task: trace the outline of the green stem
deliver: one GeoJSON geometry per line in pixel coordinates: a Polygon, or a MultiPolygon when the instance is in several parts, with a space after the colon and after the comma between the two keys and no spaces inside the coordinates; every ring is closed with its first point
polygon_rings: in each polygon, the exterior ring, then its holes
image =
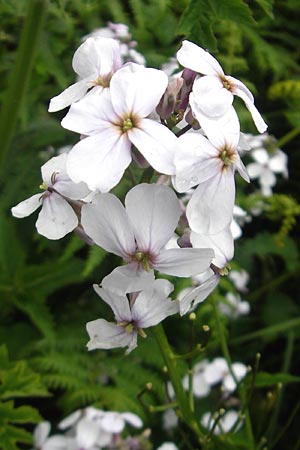
{"type": "Polygon", "coordinates": [[[283,146],[289,142],[300,133],[300,126],[297,126],[285,135],[278,140],[276,144],[278,148],[282,147],[283,146]]]}
{"type": "Polygon", "coordinates": [[[245,394],[238,381],[232,368],[232,362],[224,331],[223,326],[221,322],[220,315],[218,307],[216,303],[216,297],[213,293],[211,296],[213,309],[221,347],[223,355],[228,365],[230,373],[237,387],[245,414],[245,424],[249,442],[254,449],[254,439],[252,427],[248,408],[246,404],[246,399],[245,394]]]}
{"type": "Polygon", "coordinates": [[[173,386],[175,392],[181,418],[186,424],[189,428],[193,430],[198,437],[200,442],[204,440],[204,435],[201,431],[195,419],[189,403],[188,397],[185,392],[182,385],[180,374],[178,373],[177,364],[165,333],[162,324],[159,324],[152,328],[152,331],[157,342],[166,365],[168,370],[168,374],[173,386]]]}
{"type": "Polygon", "coordinates": [[[30,0],[27,15],[21,37],[14,68],[9,77],[9,82],[7,91],[3,101],[2,112],[0,116],[0,134],[1,138],[0,157],[0,167],[1,170],[13,137],[17,121],[24,97],[30,78],[42,28],[46,11],[48,0],[30,0]]]}
{"type": "Polygon", "coordinates": [[[287,321],[283,322],[267,327],[263,328],[259,330],[234,339],[231,341],[231,345],[236,345],[241,343],[246,342],[259,338],[285,331],[292,329],[300,325],[300,317],[296,317],[298,318],[291,319],[287,321]]]}

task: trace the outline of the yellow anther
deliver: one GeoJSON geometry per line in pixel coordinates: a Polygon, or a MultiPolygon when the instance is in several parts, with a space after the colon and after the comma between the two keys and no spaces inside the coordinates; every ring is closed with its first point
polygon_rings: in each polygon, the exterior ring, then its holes
{"type": "Polygon", "coordinates": [[[43,190],[47,190],[48,189],[48,185],[44,182],[38,187],[43,190]]]}
{"type": "Polygon", "coordinates": [[[123,121],[122,130],[124,133],[133,128],[133,124],[130,118],[128,118],[123,121]]]}

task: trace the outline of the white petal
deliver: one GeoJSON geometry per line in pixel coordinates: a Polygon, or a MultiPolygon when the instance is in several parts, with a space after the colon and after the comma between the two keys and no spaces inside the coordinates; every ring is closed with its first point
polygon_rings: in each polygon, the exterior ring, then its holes
{"type": "Polygon", "coordinates": [[[207,235],[216,234],[223,230],[227,226],[231,223],[233,216],[233,211],[235,196],[235,190],[234,173],[232,168],[230,165],[228,168],[206,182],[199,185],[193,194],[193,195],[187,206],[186,212],[190,227],[193,231],[207,235]]]}
{"type": "Polygon", "coordinates": [[[114,108],[118,115],[124,117],[132,114],[140,118],[148,116],[155,108],[159,102],[167,87],[168,82],[168,78],[166,74],[160,70],[149,68],[145,68],[139,64],[130,63],[115,73],[111,80],[111,97],[114,108]]]}
{"type": "Polygon", "coordinates": [[[81,416],[82,415],[82,411],[80,410],[76,410],[65,418],[60,422],[59,421],[58,427],[59,429],[64,430],[76,424],[81,416]]]}
{"type": "Polygon", "coordinates": [[[12,215],[17,218],[23,218],[28,216],[36,210],[43,202],[43,193],[38,193],[40,194],[36,194],[29,198],[21,202],[17,205],[11,208],[12,215]]]}
{"type": "Polygon", "coordinates": [[[154,273],[152,269],[148,272],[144,270],[138,270],[136,264],[132,263],[125,266],[118,267],[114,270],[102,280],[102,286],[107,289],[120,295],[139,291],[145,289],[154,282],[154,273]]]}
{"type": "Polygon", "coordinates": [[[125,347],[131,344],[132,338],[131,334],[125,331],[124,327],[114,324],[110,323],[103,319],[98,319],[87,323],[86,327],[90,338],[90,340],[87,344],[88,350],[99,349],[110,349],[120,347],[125,347]]]}
{"type": "Polygon", "coordinates": [[[181,65],[201,74],[224,74],[222,68],[216,59],[208,52],[203,49],[190,41],[184,40],[180,49],[177,53],[177,59],[181,65]]]}
{"type": "Polygon", "coordinates": [[[40,448],[46,440],[50,432],[51,426],[50,422],[46,421],[43,421],[37,425],[33,433],[33,435],[35,447],[40,448]]]}
{"type": "Polygon", "coordinates": [[[63,109],[69,106],[73,103],[78,101],[85,95],[89,88],[89,79],[83,79],[70,86],[66,89],[60,94],[54,97],[50,101],[48,111],[51,112],[55,112],[63,109]]]}
{"type": "Polygon", "coordinates": [[[192,132],[180,136],[177,141],[176,152],[174,161],[176,168],[176,174],[174,182],[174,186],[178,192],[186,192],[192,187],[201,183],[214,176],[218,172],[220,163],[216,159],[220,152],[203,136],[200,133],[192,132]]]}
{"type": "Polygon", "coordinates": [[[213,249],[216,257],[212,260],[213,264],[222,269],[233,257],[234,253],[234,242],[232,234],[229,226],[223,230],[219,233],[209,236],[191,231],[190,239],[192,244],[194,248],[206,248],[208,247],[213,249]]]}
{"type": "Polygon", "coordinates": [[[131,322],[132,318],[128,300],[126,295],[119,295],[107,289],[102,288],[95,284],[93,286],[95,291],[100,297],[103,300],[110,306],[113,311],[115,318],[117,322],[131,322]]]}
{"type": "Polygon", "coordinates": [[[122,432],[125,426],[125,421],[120,413],[114,412],[105,412],[103,419],[101,421],[101,427],[106,431],[111,433],[118,434],[122,432]]]}
{"type": "Polygon", "coordinates": [[[150,119],[141,119],[139,122],[138,127],[135,127],[128,131],[128,137],[130,140],[142,154],[153,168],[159,172],[164,174],[171,175],[175,173],[174,158],[176,141],[177,139],[175,135],[165,126],[150,119]]]}
{"type": "Polygon", "coordinates": [[[147,328],[156,325],[170,315],[177,313],[179,309],[178,301],[173,301],[167,298],[170,292],[174,289],[173,285],[166,280],[156,280],[153,285],[140,292],[132,307],[132,319],[139,328],[147,328]]]}
{"type": "Polygon", "coordinates": [[[253,102],[253,101],[250,100],[248,95],[246,94],[245,94],[244,90],[238,88],[236,89],[235,89],[234,93],[241,98],[244,102],[247,108],[251,114],[256,127],[260,133],[261,133],[265,132],[268,127],[268,126],[263,119],[261,115],[255,106],[253,102]]]}
{"type": "Polygon", "coordinates": [[[100,433],[100,428],[98,424],[88,419],[82,418],[78,423],[76,429],[76,437],[79,448],[89,449],[91,447],[97,443],[98,437],[100,433]]]}
{"type": "Polygon", "coordinates": [[[76,51],[73,57],[72,65],[76,73],[82,78],[94,76],[103,76],[115,71],[121,66],[120,49],[120,45],[117,40],[103,37],[91,37],[86,40],[76,51]]]}
{"type": "Polygon", "coordinates": [[[108,251],[124,258],[127,258],[134,253],[136,248],[133,231],[124,208],[122,204],[118,198],[112,194],[100,194],[96,196],[92,204],[88,204],[83,206],[81,214],[81,222],[84,229],[88,236],[92,238],[96,244],[108,251]]]}
{"type": "Polygon", "coordinates": [[[287,167],[288,159],[286,154],[282,151],[278,149],[271,157],[269,163],[269,165],[270,169],[276,173],[283,173],[286,177],[287,175],[287,167]]]}
{"type": "Polygon", "coordinates": [[[239,80],[231,76],[228,76],[227,74],[226,78],[229,82],[231,86],[232,93],[239,96],[239,92],[242,91],[244,95],[248,98],[250,102],[254,103],[254,99],[253,95],[246,85],[239,80]]]}
{"type": "Polygon", "coordinates": [[[264,168],[261,164],[257,163],[251,163],[247,165],[247,171],[249,175],[249,177],[254,179],[260,177],[262,174],[264,170],[264,168]]]}
{"type": "Polygon", "coordinates": [[[233,94],[224,87],[220,79],[215,76],[205,76],[198,79],[194,82],[193,89],[189,98],[191,107],[194,115],[200,123],[201,116],[197,114],[203,114],[210,118],[216,118],[220,117],[226,113],[232,104],[233,100],[233,94]]]}
{"type": "Polygon", "coordinates": [[[66,436],[54,435],[47,439],[42,448],[44,450],[67,450],[68,448],[68,438],[64,437],[66,436]]]}
{"type": "Polygon", "coordinates": [[[180,314],[181,316],[187,313],[191,308],[195,308],[196,306],[207,298],[217,285],[219,283],[220,277],[214,274],[210,277],[200,285],[194,288],[187,293],[180,301],[180,314]]]}
{"type": "Polygon", "coordinates": [[[66,167],[67,153],[64,153],[58,156],[54,157],[53,157],[44,164],[41,168],[42,178],[45,183],[49,186],[53,186],[53,174],[66,174],[66,167]]]}
{"type": "Polygon", "coordinates": [[[141,428],[143,425],[143,423],[141,419],[135,414],[128,412],[124,412],[126,413],[121,413],[122,418],[128,423],[136,428],[141,428]]]}
{"type": "Polygon", "coordinates": [[[122,177],[125,170],[131,162],[131,155],[130,151],[131,145],[125,134],[121,135],[116,133],[113,128],[108,128],[95,135],[83,139],[73,147],[68,156],[67,165],[67,170],[70,177],[75,183],[85,182],[91,190],[99,190],[102,192],[107,192],[119,182],[122,177]]]}
{"type": "Polygon", "coordinates": [[[126,210],[132,225],[137,243],[138,249],[143,252],[151,251],[151,253],[157,254],[160,250],[172,237],[180,216],[180,209],[179,202],[174,192],[169,187],[153,184],[140,184],[130,190],[126,196],[125,202],[126,210]]]}
{"type": "Polygon", "coordinates": [[[177,249],[162,250],[153,265],[155,269],[160,271],[169,275],[184,277],[189,277],[204,271],[209,267],[214,256],[213,250],[209,248],[203,249],[181,248],[177,249]]]}
{"type": "Polygon", "coordinates": [[[114,129],[116,134],[120,133],[120,128],[114,125],[119,119],[113,108],[111,101],[109,90],[106,90],[102,92],[101,96],[95,95],[88,95],[79,102],[72,104],[67,114],[63,119],[61,123],[62,126],[67,129],[88,136],[95,134],[110,127],[114,129]]]}
{"type": "Polygon", "coordinates": [[[239,173],[245,181],[249,183],[250,181],[249,175],[245,166],[238,153],[236,156],[237,158],[235,162],[235,166],[239,173]]]}
{"type": "Polygon", "coordinates": [[[196,397],[201,398],[205,397],[209,394],[211,389],[209,384],[206,381],[204,377],[203,373],[195,373],[193,377],[193,393],[196,397]]]}
{"type": "Polygon", "coordinates": [[[75,229],[78,224],[78,218],[73,209],[64,198],[54,192],[43,199],[43,206],[39,214],[36,226],[38,233],[50,239],[59,239],[75,229]]]}

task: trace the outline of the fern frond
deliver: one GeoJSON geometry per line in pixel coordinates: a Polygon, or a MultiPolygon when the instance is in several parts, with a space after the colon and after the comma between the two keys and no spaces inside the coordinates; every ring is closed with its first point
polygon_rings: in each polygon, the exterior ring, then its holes
{"type": "Polygon", "coordinates": [[[300,80],[285,80],[274,84],[269,88],[268,93],[268,97],[273,100],[274,99],[281,98],[300,99],[300,80]]]}

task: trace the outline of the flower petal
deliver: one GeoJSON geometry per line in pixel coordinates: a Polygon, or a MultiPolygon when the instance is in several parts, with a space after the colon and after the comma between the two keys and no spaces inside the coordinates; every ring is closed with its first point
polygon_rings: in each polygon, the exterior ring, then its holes
{"type": "Polygon", "coordinates": [[[181,316],[184,315],[192,309],[194,309],[200,303],[206,299],[215,288],[218,284],[220,280],[220,276],[214,273],[210,277],[198,286],[191,289],[184,297],[179,300],[180,314],[181,316]]]}
{"type": "Polygon", "coordinates": [[[93,287],[95,291],[100,297],[104,301],[110,306],[115,316],[117,322],[131,322],[132,318],[128,300],[126,295],[119,295],[107,289],[102,288],[98,285],[94,284],[93,287]]]}
{"type": "Polygon", "coordinates": [[[213,264],[222,269],[233,257],[234,253],[234,242],[232,234],[229,226],[223,230],[219,233],[209,236],[191,231],[190,238],[193,248],[206,248],[208,247],[214,249],[215,256],[213,260],[213,264]]]}
{"type": "Polygon", "coordinates": [[[125,134],[121,135],[116,133],[114,129],[110,127],[100,132],[96,135],[83,139],[73,147],[68,156],[67,163],[67,170],[70,177],[75,183],[85,182],[91,190],[100,190],[100,192],[107,192],[119,182],[122,177],[125,170],[131,162],[131,155],[130,151],[131,145],[125,134]]]}
{"type": "Polygon", "coordinates": [[[161,124],[150,119],[141,119],[139,122],[138,127],[135,127],[128,131],[128,137],[153,168],[159,172],[164,174],[171,175],[175,173],[174,158],[176,141],[176,137],[168,128],[161,124]]]}
{"type": "Polygon", "coordinates": [[[247,108],[251,114],[256,127],[260,133],[261,133],[265,132],[268,127],[268,126],[263,119],[261,115],[257,109],[254,104],[254,101],[250,99],[245,90],[239,87],[234,90],[234,94],[240,97],[244,102],[247,108]]]}
{"type": "Polygon", "coordinates": [[[154,274],[153,270],[148,271],[137,269],[136,264],[132,263],[125,266],[118,267],[114,270],[102,280],[102,285],[104,288],[121,295],[128,293],[136,292],[147,288],[153,283],[154,279],[154,274]]]}
{"type": "Polygon", "coordinates": [[[189,224],[192,230],[201,234],[210,235],[219,233],[227,226],[231,223],[233,216],[233,211],[235,196],[235,192],[234,169],[230,166],[226,169],[219,173],[214,177],[205,182],[200,184],[194,192],[187,206],[186,213],[189,224]]]}
{"type": "Polygon", "coordinates": [[[135,252],[136,246],[133,231],[125,210],[119,199],[113,194],[108,193],[96,195],[92,204],[87,204],[82,207],[81,218],[81,222],[84,229],[88,236],[92,238],[95,243],[109,252],[113,253],[122,257],[127,258],[135,252]]]}
{"type": "Polygon", "coordinates": [[[125,347],[131,344],[132,338],[131,334],[125,331],[124,327],[113,324],[103,319],[97,319],[86,324],[87,331],[91,340],[87,344],[88,350],[101,349],[110,349],[120,347],[125,347]]]}
{"type": "Polygon", "coordinates": [[[49,112],[54,112],[59,111],[69,106],[75,102],[79,101],[87,92],[89,88],[89,78],[84,79],[79,81],[75,83],[67,88],[60,94],[52,98],[50,101],[48,109],[49,112]]]}
{"type": "Polygon", "coordinates": [[[121,413],[122,418],[128,423],[132,426],[136,428],[141,428],[143,425],[143,423],[141,419],[136,414],[128,412],[124,412],[126,413],[121,413]]]}
{"type": "Polygon", "coordinates": [[[177,249],[162,250],[158,256],[153,267],[163,273],[170,275],[184,277],[189,277],[200,273],[208,269],[214,256],[213,250],[209,248],[203,249],[181,248],[177,249]]]}
{"type": "Polygon", "coordinates": [[[11,208],[12,215],[17,218],[23,218],[28,216],[34,212],[43,202],[43,195],[44,194],[40,193],[34,195],[27,199],[21,202],[15,206],[11,208]]]}
{"type": "Polygon", "coordinates": [[[183,40],[181,49],[177,53],[177,58],[180,64],[184,67],[186,67],[196,72],[207,75],[224,74],[223,70],[218,62],[211,54],[195,44],[187,40],[183,40]]]}
{"type": "Polygon", "coordinates": [[[233,94],[224,87],[220,79],[215,76],[205,76],[198,79],[194,82],[193,89],[189,98],[191,107],[194,114],[198,121],[200,122],[198,114],[203,114],[211,118],[215,118],[220,117],[226,113],[232,104],[233,100],[233,94]]]}
{"type": "Polygon", "coordinates": [[[132,225],[134,232],[138,248],[141,252],[146,252],[150,251],[155,254],[159,252],[162,247],[170,240],[177,225],[180,215],[180,205],[175,193],[169,187],[153,184],[140,184],[130,190],[126,196],[125,202],[126,210],[132,225]]]}
{"type": "Polygon", "coordinates": [[[78,218],[73,209],[64,198],[54,192],[43,199],[43,206],[39,214],[36,226],[38,233],[46,237],[46,238],[55,240],[63,237],[70,232],[74,230],[78,224],[78,218]]]}

